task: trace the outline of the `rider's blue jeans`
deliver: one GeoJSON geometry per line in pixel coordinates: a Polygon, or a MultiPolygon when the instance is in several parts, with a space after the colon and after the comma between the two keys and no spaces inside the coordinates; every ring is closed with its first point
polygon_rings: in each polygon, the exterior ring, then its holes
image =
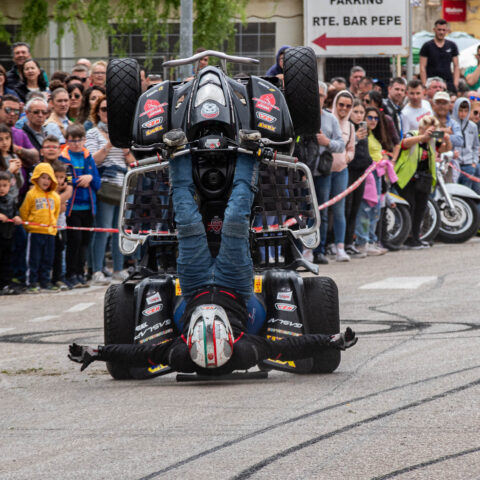
{"type": "Polygon", "coordinates": [[[173,202],[179,242],[179,254],[177,260],[177,268],[183,295],[188,299],[198,289],[208,285],[217,285],[232,289],[247,299],[251,296],[253,284],[253,268],[249,243],[249,227],[251,208],[258,179],[258,164],[253,157],[243,154],[238,155],[232,190],[225,213],[221,236],[220,250],[216,258],[211,257],[204,226],[194,196],[191,155],[188,154],[171,160],[169,168],[173,194],[173,202]]]}

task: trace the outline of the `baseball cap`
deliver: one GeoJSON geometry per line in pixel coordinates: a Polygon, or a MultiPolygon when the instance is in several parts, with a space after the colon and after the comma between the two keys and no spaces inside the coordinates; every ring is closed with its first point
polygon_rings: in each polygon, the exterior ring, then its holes
{"type": "Polygon", "coordinates": [[[450,97],[448,93],[443,91],[440,91],[436,92],[433,98],[433,102],[435,102],[439,100],[443,100],[449,102],[450,102],[450,97]]]}

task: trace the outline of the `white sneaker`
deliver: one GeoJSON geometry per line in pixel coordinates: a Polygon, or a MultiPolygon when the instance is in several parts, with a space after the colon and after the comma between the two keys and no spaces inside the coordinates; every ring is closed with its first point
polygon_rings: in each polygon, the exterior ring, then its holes
{"type": "Polygon", "coordinates": [[[105,276],[101,271],[96,271],[98,272],[93,273],[92,278],[92,284],[99,285],[108,285],[110,284],[110,280],[106,277],[105,276]]]}
{"type": "Polygon", "coordinates": [[[377,242],[376,244],[375,242],[375,246],[377,249],[378,250],[382,252],[382,254],[384,254],[388,253],[389,250],[386,248],[385,248],[382,246],[377,242]]]}
{"type": "Polygon", "coordinates": [[[350,261],[350,257],[345,251],[343,248],[338,248],[337,246],[336,251],[336,261],[339,262],[348,262],[350,261]]]}
{"type": "Polygon", "coordinates": [[[334,243],[330,243],[332,244],[327,245],[326,250],[326,255],[329,256],[336,256],[337,252],[337,248],[335,244],[334,243]]]}
{"type": "Polygon", "coordinates": [[[128,271],[124,270],[116,272],[113,272],[112,277],[112,281],[116,281],[121,282],[125,281],[129,276],[129,275],[128,271]]]}
{"type": "Polygon", "coordinates": [[[312,249],[304,249],[303,251],[303,255],[304,259],[310,262],[313,262],[313,253],[312,249]]]}
{"type": "Polygon", "coordinates": [[[374,244],[369,243],[367,246],[366,250],[367,256],[379,256],[384,254],[385,252],[380,251],[374,244]]]}

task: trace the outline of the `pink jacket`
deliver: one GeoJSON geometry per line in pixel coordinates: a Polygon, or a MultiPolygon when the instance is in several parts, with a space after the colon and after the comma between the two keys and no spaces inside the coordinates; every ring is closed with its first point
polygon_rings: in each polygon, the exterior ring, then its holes
{"type": "Polygon", "coordinates": [[[337,118],[342,134],[343,139],[346,147],[344,151],[340,153],[333,153],[333,162],[331,172],[339,172],[345,169],[349,163],[353,160],[355,153],[355,129],[353,125],[349,120],[352,109],[348,113],[347,117],[341,120],[338,115],[336,106],[340,95],[344,96],[345,95],[350,97],[353,104],[353,96],[347,90],[343,90],[338,92],[334,99],[332,113],[337,118]]]}
{"type": "MultiPolygon", "coordinates": [[[[370,206],[375,206],[378,202],[380,192],[377,192],[376,182],[372,171],[367,177],[365,181],[365,189],[364,193],[363,198],[370,206]]],[[[391,161],[384,159],[377,163],[376,171],[378,176],[381,177],[386,174],[388,175],[390,182],[395,183],[398,179],[398,178],[394,170],[394,167],[391,161]]]]}

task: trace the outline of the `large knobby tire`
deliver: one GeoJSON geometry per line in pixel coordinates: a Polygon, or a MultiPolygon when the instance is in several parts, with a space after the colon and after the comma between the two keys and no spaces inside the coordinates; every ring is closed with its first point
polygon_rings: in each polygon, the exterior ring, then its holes
{"type": "Polygon", "coordinates": [[[452,196],[451,199],[454,206],[454,212],[451,211],[445,201],[440,204],[440,214],[441,224],[438,238],[447,243],[459,243],[464,242],[469,239],[475,234],[479,227],[480,219],[477,203],[473,199],[455,196],[452,196]]]}
{"type": "Polygon", "coordinates": [[[312,135],[318,133],[320,129],[320,119],[319,92],[317,68],[317,61],[314,51],[309,47],[295,47],[286,50],[284,60],[284,93],[293,123],[295,135],[312,135]]]}
{"type": "Polygon", "coordinates": [[[136,107],[137,101],[141,93],[140,68],[137,60],[130,58],[112,59],[109,63],[107,69],[106,91],[107,103],[108,125],[109,137],[111,142],[115,147],[122,148],[128,148],[131,146],[132,134],[132,125],[136,107]]]}
{"type": "Polygon", "coordinates": [[[384,227],[382,231],[382,243],[389,243],[395,245],[402,245],[405,241],[410,233],[412,223],[409,208],[404,205],[398,204],[393,208],[387,205],[385,212],[385,219],[384,227]]]}
{"type": "MultiPolygon", "coordinates": [[[[338,289],[335,283],[331,278],[325,277],[307,277],[303,279],[306,305],[307,322],[309,327],[309,333],[335,334],[340,331],[339,304],[338,297],[338,289]]],[[[333,349],[326,349],[314,357],[314,364],[311,373],[330,373],[334,371],[340,363],[341,357],[341,351],[333,349]]]]}
{"type": "MultiPolygon", "coordinates": [[[[104,336],[105,344],[132,344],[134,339],[135,320],[134,313],[134,285],[130,284],[116,284],[110,286],[105,294],[104,307],[104,336]]],[[[128,366],[114,362],[106,362],[107,370],[114,379],[119,380],[132,379],[128,366]]]]}
{"type": "Polygon", "coordinates": [[[436,202],[431,198],[428,199],[427,208],[421,225],[420,234],[420,239],[427,242],[431,242],[434,241],[438,234],[441,226],[440,211],[438,206],[436,202]]]}

